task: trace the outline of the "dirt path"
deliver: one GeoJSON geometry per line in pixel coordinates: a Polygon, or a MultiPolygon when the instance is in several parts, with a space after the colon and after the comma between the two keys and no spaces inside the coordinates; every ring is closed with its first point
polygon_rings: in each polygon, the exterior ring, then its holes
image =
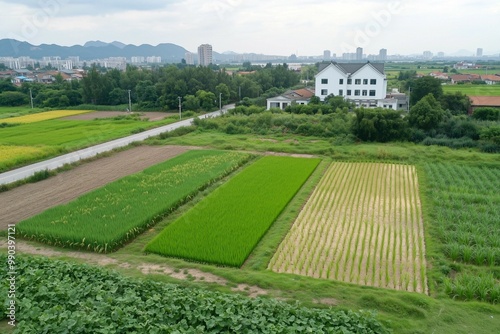
{"type": "Polygon", "coordinates": [[[45,180],[35,183],[23,185],[6,192],[0,193],[0,229],[7,229],[7,224],[14,224],[39,213],[51,207],[66,203],[90,191],[123,177],[140,171],[148,167],[176,156],[195,147],[171,146],[140,146],[83,164],[72,169],[45,180]]]}
{"type": "MultiPolygon", "coordinates": [[[[177,269],[171,266],[154,264],[145,262],[136,264],[120,261],[107,255],[74,251],[68,251],[62,252],[46,247],[39,247],[31,245],[24,241],[18,239],[16,242],[16,252],[21,253],[35,255],[40,255],[48,257],[67,257],[76,259],[80,259],[89,264],[101,266],[108,266],[112,265],[121,268],[138,270],[145,275],[153,274],[162,275],[167,275],[179,280],[192,280],[196,282],[203,282],[212,283],[224,286],[228,285],[229,281],[224,278],[211,273],[192,268],[188,269],[177,269]]],[[[242,292],[252,298],[269,294],[269,291],[254,285],[242,284],[238,284],[230,289],[235,292],[242,292]]],[[[0,242],[0,248],[7,248],[7,240],[3,238],[0,242]]]]}

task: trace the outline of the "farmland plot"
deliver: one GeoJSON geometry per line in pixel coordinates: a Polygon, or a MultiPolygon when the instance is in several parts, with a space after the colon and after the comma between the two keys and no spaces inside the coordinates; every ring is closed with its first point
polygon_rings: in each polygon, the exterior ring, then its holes
{"type": "Polygon", "coordinates": [[[157,254],[184,258],[190,260],[238,267],[242,265],[257,244],[281,212],[319,164],[320,159],[306,159],[287,157],[268,156],[259,160],[234,177],[229,182],[217,189],[179,219],[166,227],[160,234],[147,245],[146,250],[157,254]]]}
{"type": "Polygon", "coordinates": [[[236,169],[250,159],[251,155],[242,153],[217,151],[191,151],[138,173],[128,176],[82,196],[68,204],[55,207],[16,225],[19,236],[58,246],[88,249],[97,252],[106,252],[114,250],[160,220],[167,214],[189,199],[193,194],[236,169]]]}
{"type": "Polygon", "coordinates": [[[418,292],[426,292],[424,237],[416,171],[413,166],[364,163],[333,163],[318,185],[270,262],[269,267],[272,271],[299,274],[318,278],[331,279],[371,286],[418,292]]]}
{"type": "Polygon", "coordinates": [[[1,122],[4,123],[33,123],[48,120],[77,115],[94,112],[91,110],[55,110],[53,111],[43,112],[15,117],[2,119],[1,122]]]}

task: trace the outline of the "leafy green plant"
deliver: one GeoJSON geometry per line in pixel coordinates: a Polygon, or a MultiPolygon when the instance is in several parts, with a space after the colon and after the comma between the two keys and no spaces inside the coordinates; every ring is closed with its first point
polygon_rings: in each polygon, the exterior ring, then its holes
{"type": "MultiPolygon", "coordinates": [[[[289,304],[271,299],[252,299],[235,294],[231,295],[199,289],[185,288],[171,284],[164,284],[151,281],[126,278],[118,274],[94,267],[51,260],[45,258],[18,256],[16,260],[18,277],[23,277],[16,282],[16,333],[70,333],[74,334],[85,333],[244,333],[352,333],[383,334],[388,332],[378,321],[372,313],[335,310],[306,308],[296,304],[289,304]]],[[[0,266],[0,279],[5,283],[7,276],[7,266],[0,266]]],[[[2,301],[7,302],[7,286],[1,284],[2,301]]],[[[8,260],[3,254],[0,259],[4,263],[8,260]]],[[[1,318],[6,318],[5,312],[1,318]]]]}

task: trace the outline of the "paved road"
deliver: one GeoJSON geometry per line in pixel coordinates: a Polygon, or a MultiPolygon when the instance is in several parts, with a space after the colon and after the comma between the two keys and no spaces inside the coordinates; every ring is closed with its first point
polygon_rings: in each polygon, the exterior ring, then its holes
{"type": "MultiPolygon", "coordinates": [[[[171,131],[178,128],[191,125],[194,118],[190,118],[175,123],[149,130],[136,134],[97,145],[60,156],[0,174],[0,184],[7,184],[30,177],[37,172],[47,170],[53,170],[62,167],[63,165],[73,163],[83,159],[88,159],[100,153],[106,152],[118,148],[126,146],[133,142],[142,141],[150,137],[156,136],[161,133],[171,131]]],[[[220,111],[209,113],[198,117],[202,119],[210,117],[215,117],[220,115],[220,111]]],[[[234,108],[234,104],[223,106],[222,113],[229,109],[234,108]]]]}

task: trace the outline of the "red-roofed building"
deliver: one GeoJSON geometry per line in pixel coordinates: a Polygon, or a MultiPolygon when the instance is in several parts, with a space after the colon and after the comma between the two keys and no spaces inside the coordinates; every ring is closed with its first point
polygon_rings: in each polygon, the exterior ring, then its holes
{"type": "Polygon", "coordinates": [[[481,78],[481,80],[485,81],[487,85],[499,84],[500,82],[500,76],[496,75],[482,75],[481,78]]]}
{"type": "Polygon", "coordinates": [[[456,74],[458,75],[453,75],[449,78],[451,78],[451,83],[453,84],[460,83],[464,83],[481,80],[481,76],[476,74],[456,74]]]}
{"type": "Polygon", "coordinates": [[[471,106],[470,108],[469,115],[473,113],[475,109],[483,107],[487,107],[500,108],[500,96],[470,96],[469,98],[471,102],[471,106]]]}
{"type": "Polygon", "coordinates": [[[290,91],[276,97],[270,98],[267,99],[267,108],[268,110],[272,108],[278,108],[284,110],[288,106],[294,104],[300,104],[307,105],[312,97],[316,94],[313,89],[303,88],[305,89],[301,89],[290,91]]]}

